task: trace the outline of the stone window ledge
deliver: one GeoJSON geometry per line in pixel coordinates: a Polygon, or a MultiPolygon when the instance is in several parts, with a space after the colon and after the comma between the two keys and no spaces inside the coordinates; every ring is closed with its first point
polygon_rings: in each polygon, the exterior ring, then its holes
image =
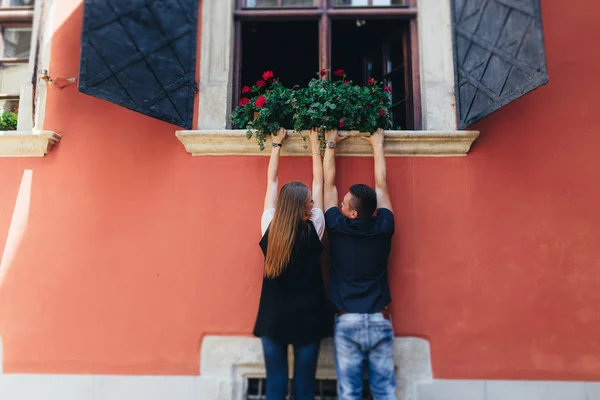
{"type": "Polygon", "coordinates": [[[5,157],[42,157],[50,151],[61,139],[60,135],[52,131],[0,131],[0,158],[5,157]]]}
{"type": "MultiPolygon", "coordinates": [[[[472,144],[479,135],[479,131],[385,131],[385,146],[386,156],[431,156],[435,157],[448,156],[465,156],[469,151],[472,144]]],[[[179,131],[175,134],[185,147],[186,151],[195,156],[270,155],[268,147],[264,151],[260,151],[254,138],[247,140],[245,130],[195,130],[191,131],[179,131]]],[[[363,135],[356,131],[341,131],[340,134],[351,136],[349,140],[340,143],[338,154],[345,156],[369,156],[373,153],[369,144],[361,140],[351,138],[363,135]]],[[[299,133],[288,131],[288,138],[282,149],[282,154],[292,156],[310,156],[310,151],[299,133]]]]}

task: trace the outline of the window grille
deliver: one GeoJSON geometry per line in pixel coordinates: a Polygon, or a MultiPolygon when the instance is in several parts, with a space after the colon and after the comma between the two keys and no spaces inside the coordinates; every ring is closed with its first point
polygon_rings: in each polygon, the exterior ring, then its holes
{"type": "MultiPolygon", "coordinates": [[[[319,379],[316,383],[314,391],[314,400],[337,400],[337,380],[331,380],[319,379]]],[[[266,378],[249,378],[247,383],[246,400],[266,400],[266,378]]],[[[369,389],[368,381],[364,381],[362,400],[372,400],[369,389]]],[[[286,400],[294,400],[292,393],[292,382],[291,379],[288,383],[288,392],[286,400]]]]}

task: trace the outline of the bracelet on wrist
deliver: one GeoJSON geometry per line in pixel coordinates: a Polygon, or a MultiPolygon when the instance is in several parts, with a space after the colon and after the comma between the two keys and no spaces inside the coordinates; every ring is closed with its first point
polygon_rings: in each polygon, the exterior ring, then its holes
{"type": "Polygon", "coordinates": [[[277,148],[277,147],[281,148],[282,146],[282,144],[281,143],[277,143],[273,142],[272,145],[273,148],[277,148]]]}

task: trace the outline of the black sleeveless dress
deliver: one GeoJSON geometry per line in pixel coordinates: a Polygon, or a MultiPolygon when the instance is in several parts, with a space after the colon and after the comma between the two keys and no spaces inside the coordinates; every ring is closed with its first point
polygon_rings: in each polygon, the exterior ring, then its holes
{"type": "MultiPolygon", "coordinates": [[[[289,264],[281,275],[275,278],[263,278],[261,295],[258,313],[253,333],[259,337],[267,337],[282,344],[304,345],[318,341],[331,334],[333,323],[333,314],[331,305],[326,299],[321,269],[319,261],[323,248],[315,228],[310,220],[300,226],[289,264]]],[[[269,228],[259,243],[264,255],[267,253],[269,228]]]]}

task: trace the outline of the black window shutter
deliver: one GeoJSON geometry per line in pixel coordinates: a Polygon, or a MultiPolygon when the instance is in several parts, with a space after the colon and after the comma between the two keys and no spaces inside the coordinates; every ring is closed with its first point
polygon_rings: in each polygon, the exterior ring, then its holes
{"type": "Polygon", "coordinates": [[[474,123],[527,93],[548,82],[540,6],[540,0],[452,0],[454,48],[455,80],[457,107],[457,120],[459,129],[463,129],[474,123]]]}
{"type": "Polygon", "coordinates": [[[85,0],[79,87],[81,92],[106,100],[130,109],[192,130],[194,101],[196,86],[196,56],[198,0],[85,0]]]}

